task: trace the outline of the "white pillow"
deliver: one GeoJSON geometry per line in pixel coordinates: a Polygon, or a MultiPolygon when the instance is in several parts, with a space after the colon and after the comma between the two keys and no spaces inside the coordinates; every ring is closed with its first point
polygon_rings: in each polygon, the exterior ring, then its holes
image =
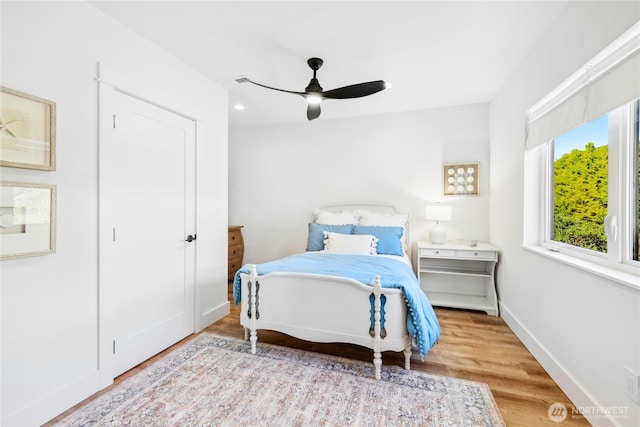
{"type": "Polygon", "coordinates": [[[313,213],[313,222],[320,224],[342,225],[349,224],[354,225],[358,224],[358,219],[352,212],[348,211],[336,212],[324,211],[319,209],[315,209],[313,213]]]}
{"type": "Polygon", "coordinates": [[[356,214],[358,215],[359,219],[358,225],[377,226],[400,226],[404,227],[406,223],[407,219],[407,215],[399,214],[388,214],[378,213],[367,211],[357,211],[356,214]]]}
{"type": "Polygon", "coordinates": [[[404,252],[407,253],[407,247],[408,243],[406,239],[407,233],[407,227],[408,215],[404,214],[389,214],[377,213],[363,210],[355,212],[359,218],[357,225],[368,226],[399,226],[403,228],[403,234],[401,238],[402,247],[404,252]]]}
{"type": "Polygon", "coordinates": [[[372,235],[349,235],[325,231],[324,249],[325,253],[364,255],[377,255],[377,244],[378,238],[372,235]]]}

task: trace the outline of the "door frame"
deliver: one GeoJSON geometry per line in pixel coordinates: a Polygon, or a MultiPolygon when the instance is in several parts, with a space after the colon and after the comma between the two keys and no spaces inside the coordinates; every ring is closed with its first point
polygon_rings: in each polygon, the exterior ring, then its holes
{"type": "MultiPolygon", "coordinates": [[[[98,369],[100,373],[100,388],[113,384],[114,377],[113,338],[117,332],[114,319],[119,314],[113,310],[117,305],[117,295],[109,291],[107,284],[115,280],[113,273],[104,268],[107,259],[113,259],[115,255],[114,245],[109,244],[113,238],[112,223],[108,220],[115,217],[115,187],[107,184],[110,171],[114,170],[116,159],[114,147],[113,116],[115,109],[115,95],[119,92],[186,118],[193,121],[196,128],[194,145],[194,155],[197,159],[197,120],[187,115],[149,99],[143,95],[137,82],[99,62],[98,67],[98,128],[98,291],[98,369]]],[[[196,259],[197,261],[197,248],[193,248],[195,252],[193,269],[194,287],[194,328],[197,328],[197,319],[199,315],[196,309],[198,305],[196,259]]],[[[196,171],[193,171],[194,193],[197,185],[196,171]]],[[[197,214],[195,215],[193,232],[197,234],[197,214]]],[[[193,204],[198,204],[196,198],[193,204]]]]}

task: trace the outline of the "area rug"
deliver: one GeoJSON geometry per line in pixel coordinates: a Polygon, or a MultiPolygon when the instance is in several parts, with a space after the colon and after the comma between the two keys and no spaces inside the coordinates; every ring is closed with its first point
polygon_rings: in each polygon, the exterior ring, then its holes
{"type": "Polygon", "coordinates": [[[190,342],[157,361],[59,422],[63,426],[335,426],[505,426],[490,390],[486,384],[404,370],[400,367],[383,365],[381,380],[374,380],[373,364],[277,346],[259,342],[257,355],[251,355],[249,342],[210,334],[201,334],[190,342]]]}

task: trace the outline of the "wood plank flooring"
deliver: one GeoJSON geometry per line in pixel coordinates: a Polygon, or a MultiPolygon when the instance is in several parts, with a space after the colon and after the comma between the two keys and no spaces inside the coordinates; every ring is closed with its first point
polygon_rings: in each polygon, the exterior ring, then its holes
{"type": "MultiPolygon", "coordinates": [[[[443,333],[438,343],[431,350],[423,363],[418,355],[415,351],[411,361],[411,369],[423,372],[488,383],[507,426],[511,427],[556,426],[570,427],[591,425],[581,415],[571,416],[572,403],[524,346],[501,318],[474,311],[435,308],[443,333]],[[564,404],[570,413],[562,423],[553,422],[548,415],[549,406],[557,402],[564,404]]],[[[366,361],[372,361],[372,350],[353,345],[310,343],[273,331],[258,331],[258,345],[263,342],[366,361]]],[[[232,305],[230,315],[210,326],[206,330],[220,335],[243,338],[245,333],[239,323],[239,307],[232,305]]],[[[404,354],[395,352],[383,352],[383,365],[404,366],[404,354]]]]}
{"type": "MultiPolygon", "coordinates": [[[[501,318],[471,311],[436,308],[436,314],[443,330],[439,343],[433,347],[423,363],[415,352],[412,358],[412,370],[488,383],[507,426],[512,427],[533,427],[556,426],[570,427],[591,425],[581,416],[571,414],[572,403],[511,331],[501,318]],[[570,410],[567,418],[561,423],[553,422],[548,415],[548,407],[556,402],[564,404],[570,410]]],[[[263,342],[366,361],[372,361],[371,350],[354,345],[309,343],[280,333],[269,331],[258,331],[258,345],[263,342]]],[[[232,305],[230,314],[204,330],[228,337],[243,338],[245,333],[239,323],[239,307],[232,305]]],[[[91,397],[45,425],[52,426],[65,415],[76,410],[150,364],[167,353],[189,341],[191,336],[117,378],[115,384],[91,397]]],[[[403,353],[385,352],[383,356],[383,365],[405,366],[403,353]]]]}

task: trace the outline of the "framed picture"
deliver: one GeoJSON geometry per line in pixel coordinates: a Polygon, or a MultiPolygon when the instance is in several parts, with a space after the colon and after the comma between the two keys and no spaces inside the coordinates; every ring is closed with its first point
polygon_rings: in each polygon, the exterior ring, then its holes
{"type": "Polygon", "coordinates": [[[443,164],[443,179],[444,195],[466,195],[475,196],[479,195],[479,163],[463,163],[459,164],[443,164]]]}
{"type": "Polygon", "coordinates": [[[11,182],[0,182],[0,259],[4,259],[55,253],[56,219],[56,187],[52,185],[11,182]]]}
{"type": "Polygon", "coordinates": [[[0,166],[51,171],[55,170],[56,109],[56,104],[51,101],[0,86],[0,166]]]}

